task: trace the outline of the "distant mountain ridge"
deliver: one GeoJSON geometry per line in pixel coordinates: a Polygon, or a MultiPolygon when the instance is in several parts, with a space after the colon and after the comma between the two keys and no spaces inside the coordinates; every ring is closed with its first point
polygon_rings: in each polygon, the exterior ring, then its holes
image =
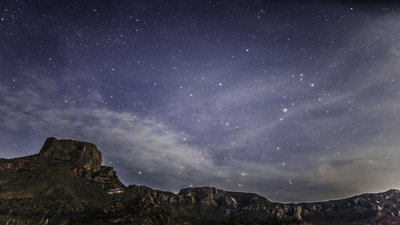
{"type": "Polygon", "coordinates": [[[400,224],[400,190],[391,190],[381,193],[360,195],[344,199],[324,202],[291,204],[275,203],[257,194],[226,191],[211,187],[184,188],[177,194],[152,189],[148,187],[132,185],[126,186],[121,182],[112,167],[101,166],[101,153],[94,144],[71,140],[58,140],[54,138],[48,138],[38,154],[14,159],[0,159],[0,224],[17,225],[40,224],[172,224],[192,225],[203,224],[385,224],[400,224]]]}

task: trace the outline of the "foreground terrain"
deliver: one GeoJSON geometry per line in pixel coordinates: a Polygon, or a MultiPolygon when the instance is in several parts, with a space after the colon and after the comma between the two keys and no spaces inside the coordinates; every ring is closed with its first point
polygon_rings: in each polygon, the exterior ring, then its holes
{"type": "Polygon", "coordinates": [[[10,159],[0,159],[0,224],[16,225],[23,224],[98,224],[183,224],[187,225],[208,224],[364,224],[400,224],[400,190],[392,190],[382,193],[361,195],[345,199],[325,202],[290,204],[274,203],[257,194],[225,191],[210,187],[189,188],[183,189],[177,194],[152,189],[144,186],[131,185],[127,186],[120,182],[112,167],[101,166],[102,159],[101,153],[94,144],[70,140],[58,140],[54,138],[48,138],[38,154],[20,158],[10,159]]]}

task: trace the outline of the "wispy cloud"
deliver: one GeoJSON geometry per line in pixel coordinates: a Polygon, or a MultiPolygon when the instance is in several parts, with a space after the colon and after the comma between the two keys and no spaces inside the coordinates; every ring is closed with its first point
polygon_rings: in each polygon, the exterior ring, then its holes
{"type": "MultiPolygon", "coordinates": [[[[235,8],[241,21],[253,25],[245,28],[254,32],[247,37],[256,40],[247,46],[233,46],[239,36],[224,38],[227,34],[220,36],[222,43],[216,47],[210,41],[219,35],[213,34],[194,46],[195,57],[180,57],[168,48],[159,49],[146,43],[152,53],[143,58],[140,51],[123,52],[113,49],[109,59],[89,67],[79,63],[80,57],[66,52],[64,56],[73,62],[60,69],[45,57],[38,62],[15,69],[16,65],[6,54],[18,55],[10,48],[0,53],[0,65],[10,71],[0,73],[4,78],[0,84],[0,133],[1,157],[13,157],[36,153],[47,136],[94,142],[103,153],[104,164],[114,166],[124,182],[149,185],[156,188],[175,191],[182,187],[211,185],[232,190],[253,191],[274,199],[287,201],[320,200],[369,191],[379,191],[398,186],[400,133],[400,45],[398,15],[364,20],[353,24],[361,26],[350,34],[334,36],[339,43],[327,39],[333,37],[319,31],[322,37],[317,40],[314,33],[300,32],[299,40],[288,39],[288,52],[274,45],[275,35],[258,35],[262,25],[240,8],[235,8]],[[302,47],[302,43],[310,43],[309,39],[318,42],[326,41],[324,49],[302,47]],[[301,47],[300,53],[292,52],[290,45],[301,47]],[[114,69],[117,60],[125,62],[114,69]],[[97,77],[96,72],[108,74],[97,77]],[[222,51],[210,51],[215,47],[222,51]],[[152,68],[145,72],[144,67],[152,68]]],[[[272,19],[269,23],[279,33],[287,32],[287,27],[272,19]]],[[[87,57],[103,59],[97,55],[83,55],[87,57]]],[[[109,35],[99,34],[100,39],[109,35]]],[[[81,43],[79,39],[69,40],[81,43]]]]}

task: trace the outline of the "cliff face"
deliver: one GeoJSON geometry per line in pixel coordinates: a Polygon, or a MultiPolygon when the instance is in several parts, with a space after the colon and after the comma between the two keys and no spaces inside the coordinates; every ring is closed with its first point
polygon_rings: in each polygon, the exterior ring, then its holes
{"type": "Polygon", "coordinates": [[[365,224],[400,224],[400,190],[391,190],[386,192],[374,194],[365,194],[345,199],[332,201],[303,204],[297,204],[302,207],[302,214],[303,219],[318,222],[325,222],[334,221],[338,223],[348,224],[350,222],[357,224],[361,221],[365,224]]]}
{"type": "Polygon", "coordinates": [[[134,193],[125,192],[126,187],[119,180],[113,168],[101,166],[101,153],[94,144],[69,140],[58,140],[54,138],[48,138],[39,154],[15,159],[0,159],[0,224],[74,224],[78,221],[95,224],[91,219],[110,215],[121,208],[124,202],[119,200],[124,197],[128,202],[137,197],[134,193]],[[108,194],[117,191],[118,195],[108,194]]]}
{"type": "Polygon", "coordinates": [[[101,153],[94,144],[70,140],[58,140],[50,137],[46,141],[39,154],[15,159],[0,159],[0,224],[18,225],[24,224],[174,224],[312,224],[400,224],[400,191],[396,190],[375,194],[366,194],[341,200],[315,203],[285,204],[271,202],[258,194],[225,191],[211,187],[185,188],[177,194],[169,192],[154,190],[144,186],[131,185],[127,187],[119,181],[115,171],[110,167],[101,166],[101,153]]]}
{"type": "Polygon", "coordinates": [[[86,171],[89,172],[96,172],[100,170],[102,161],[102,156],[96,145],[90,143],[82,142],[71,140],[58,140],[52,137],[47,139],[44,145],[40,151],[39,156],[50,159],[67,160],[73,163],[77,171],[81,173],[86,171]]]}
{"type": "Polygon", "coordinates": [[[250,221],[262,221],[262,224],[296,224],[300,223],[307,224],[311,223],[322,224],[400,224],[400,190],[390,190],[384,193],[370,194],[365,194],[345,199],[324,202],[291,204],[286,204],[270,202],[265,198],[256,194],[236,192],[229,192],[210,187],[187,188],[182,190],[177,194],[155,190],[144,186],[130,185],[128,188],[134,192],[148,196],[162,203],[168,203],[169,207],[173,208],[176,215],[186,215],[188,210],[195,221],[201,221],[206,224],[204,217],[211,221],[221,221],[221,219],[246,224],[254,224],[250,221]]]}

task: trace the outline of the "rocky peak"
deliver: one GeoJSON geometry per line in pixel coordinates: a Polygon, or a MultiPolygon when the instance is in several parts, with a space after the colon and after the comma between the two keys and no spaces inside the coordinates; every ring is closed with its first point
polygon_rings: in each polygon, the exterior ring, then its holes
{"type": "Polygon", "coordinates": [[[45,142],[39,154],[42,157],[52,159],[63,160],[67,160],[71,161],[78,173],[82,173],[83,171],[88,172],[96,172],[100,170],[101,166],[102,158],[101,153],[94,144],[72,140],[58,140],[53,137],[49,137],[45,142]]]}
{"type": "Polygon", "coordinates": [[[192,188],[185,188],[179,191],[178,195],[195,195],[199,197],[206,197],[206,196],[222,194],[224,193],[224,191],[213,187],[196,187],[192,188]]]}
{"type": "Polygon", "coordinates": [[[112,167],[101,166],[101,154],[94,144],[70,140],[58,140],[54,138],[48,138],[39,154],[13,159],[0,159],[0,224],[40,224],[46,221],[52,224],[63,224],[67,221],[73,224],[108,224],[112,221],[119,224],[304,224],[311,222],[318,224],[400,224],[400,191],[393,189],[383,193],[364,194],[344,199],[323,202],[288,204],[272,202],[258,194],[227,191],[211,187],[184,188],[177,194],[169,192],[154,190],[144,186],[131,185],[127,187],[120,182],[112,167]],[[103,223],[98,221],[108,221],[103,223]]]}
{"type": "Polygon", "coordinates": [[[225,191],[212,187],[197,187],[195,188],[186,188],[181,190],[177,195],[178,198],[180,202],[183,202],[187,204],[198,204],[206,206],[212,206],[223,205],[231,207],[236,207],[237,204],[235,199],[227,195],[225,191]]]}

